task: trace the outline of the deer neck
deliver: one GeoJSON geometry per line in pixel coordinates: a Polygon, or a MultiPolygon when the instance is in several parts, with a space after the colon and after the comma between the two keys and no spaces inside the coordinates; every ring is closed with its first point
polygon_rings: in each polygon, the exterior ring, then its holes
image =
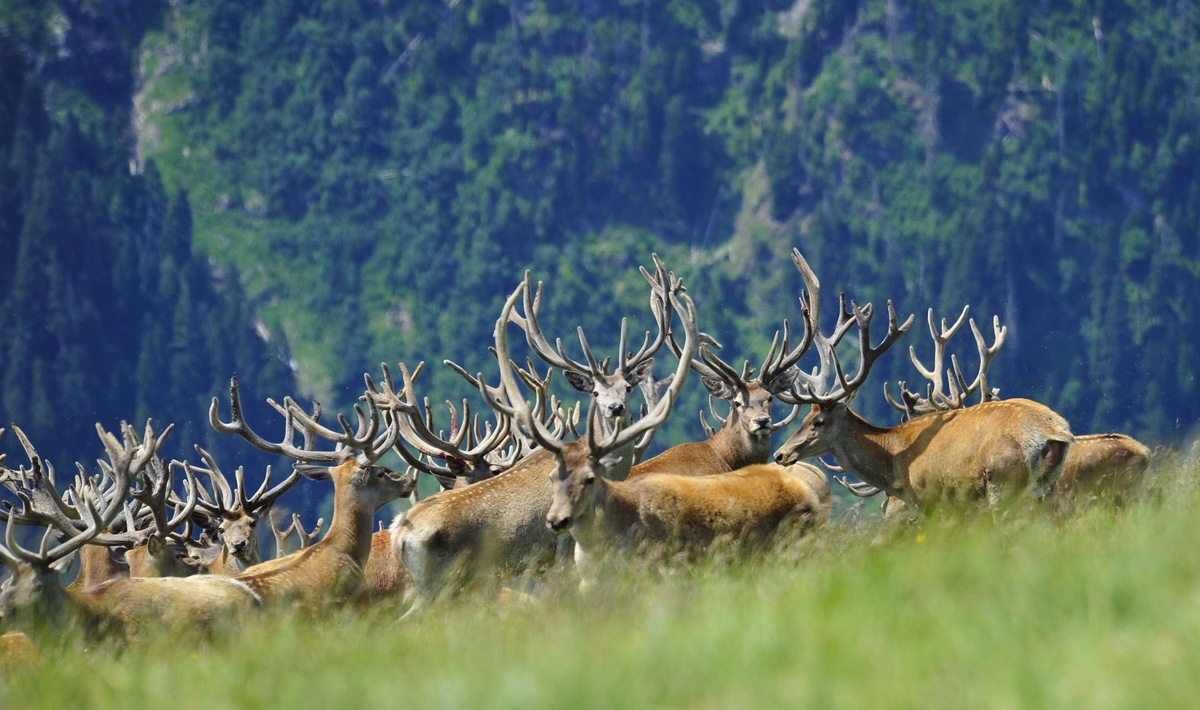
{"type": "Polygon", "coordinates": [[[350,556],[361,564],[365,563],[369,555],[374,525],[374,507],[370,496],[352,490],[349,483],[335,487],[334,513],[328,532],[314,547],[320,546],[322,550],[333,551],[350,556]]]}
{"type": "Polygon", "coordinates": [[[755,436],[738,422],[732,422],[714,433],[708,440],[715,456],[726,466],[726,470],[734,470],[755,463],[764,463],[769,460],[771,452],[771,439],[769,434],[762,436],[755,436]]]}
{"type": "Polygon", "coordinates": [[[79,552],[80,566],[77,576],[67,587],[71,589],[85,590],[101,582],[117,577],[124,571],[113,561],[108,547],[100,545],[88,544],[80,548],[79,552]]]}
{"type": "Polygon", "coordinates": [[[897,466],[898,455],[904,448],[902,437],[898,435],[898,428],[885,428],[874,425],[847,408],[843,434],[831,445],[830,450],[838,464],[854,474],[864,481],[883,490],[889,494],[904,499],[908,497],[909,485],[906,472],[897,466]]]}
{"type": "Polygon", "coordinates": [[[599,476],[593,485],[596,486],[591,510],[584,520],[579,521],[570,529],[577,543],[586,549],[593,550],[607,542],[611,542],[619,535],[630,528],[636,519],[637,506],[633,494],[633,482],[608,480],[599,476]]]}

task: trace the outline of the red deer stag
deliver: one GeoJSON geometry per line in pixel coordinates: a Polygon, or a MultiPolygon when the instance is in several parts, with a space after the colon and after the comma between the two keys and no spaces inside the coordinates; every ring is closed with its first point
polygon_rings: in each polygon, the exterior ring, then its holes
{"type": "MultiPolygon", "coordinates": [[[[900,325],[893,306],[888,302],[888,331],[878,346],[870,344],[871,303],[861,308],[851,300],[849,310],[842,301],[833,335],[827,338],[819,329],[819,302],[810,303],[815,343],[822,364],[812,375],[796,370],[798,378],[788,390],[776,392],[783,401],[813,405],[800,427],[776,452],[775,460],[784,465],[830,452],[841,467],[855,472],[866,482],[914,506],[932,508],[943,502],[965,503],[984,499],[994,511],[1032,487],[1041,496],[1054,483],[1073,437],[1066,421],[1044,405],[1023,399],[989,402],[951,411],[934,411],[890,428],[872,425],[849,408],[850,399],[864,382],[874,362],[913,324],[912,315],[900,325]],[[834,348],[852,326],[858,330],[858,370],[847,378],[834,348]]],[[[799,250],[793,252],[793,260],[799,263],[799,250]]]]}
{"type": "Polygon", "coordinates": [[[258,523],[269,515],[276,500],[299,480],[300,474],[295,471],[271,488],[272,468],[268,464],[262,482],[254,492],[248,496],[244,468],[240,466],[235,470],[235,485],[231,487],[227,478],[210,453],[197,444],[195,448],[204,465],[185,464],[189,473],[203,475],[211,481],[213,492],[211,497],[205,487],[198,485],[192,486],[199,494],[193,519],[206,531],[206,539],[218,542],[216,549],[205,554],[204,545],[192,545],[190,563],[212,574],[232,576],[240,573],[262,561],[260,544],[256,531],[258,523]]]}
{"type": "MultiPolygon", "coordinates": [[[[1060,474],[1047,496],[1047,501],[1062,511],[1093,501],[1103,501],[1119,506],[1139,491],[1152,455],[1146,446],[1126,434],[1108,433],[1104,434],[1076,435],[1066,454],[1060,474]]],[[[975,379],[969,385],[963,376],[956,357],[951,356],[949,368],[945,364],[945,344],[961,327],[969,309],[965,307],[956,322],[948,327],[942,320],[940,331],[935,327],[932,308],[928,314],[929,330],[935,345],[933,367],[926,368],[917,358],[914,349],[910,347],[910,358],[923,377],[929,381],[924,396],[908,390],[904,382],[900,383],[901,402],[893,401],[885,389],[885,396],[890,404],[910,417],[934,411],[947,411],[967,407],[969,399],[978,394],[981,402],[998,400],[998,390],[987,387],[987,369],[1005,339],[1007,329],[1000,326],[998,317],[993,317],[994,341],[989,347],[972,318],[969,322],[976,343],[980,367],[975,379]],[[943,392],[943,371],[949,391],[943,392]]],[[[855,490],[857,495],[870,495],[873,489],[860,487],[855,490]]],[[[888,512],[901,508],[888,502],[888,512]]]]}
{"type": "MultiPolygon", "coordinates": [[[[395,499],[410,496],[415,487],[415,476],[399,474],[376,463],[397,441],[399,431],[393,416],[382,413],[368,394],[361,397],[366,407],[356,406],[357,426],[354,430],[344,416],[339,416],[340,432],[325,427],[287,398],[281,408],[286,414],[285,434],[281,442],[272,442],[255,433],[243,418],[236,377],[231,382],[231,422],[222,422],[218,415],[219,401],[215,397],[210,408],[210,423],[218,432],[236,434],[261,451],[296,458],[295,471],[311,480],[332,480],[334,487],[334,515],[323,539],[293,554],[256,565],[231,578],[246,584],[268,602],[290,602],[313,611],[354,598],[363,585],[363,568],[368,560],[376,510],[395,499]],[[316,450],[310,443],[317,437],[337,444],[335,450],[316,450]],[[304,430],[306,443],[302,449],[293,443],[295,430],[304,430]],[[382,420],[387,419],[385,430],[380,432],[382,420]]],[[[368,391],[376,389],[367,375],[368,391]]]]}

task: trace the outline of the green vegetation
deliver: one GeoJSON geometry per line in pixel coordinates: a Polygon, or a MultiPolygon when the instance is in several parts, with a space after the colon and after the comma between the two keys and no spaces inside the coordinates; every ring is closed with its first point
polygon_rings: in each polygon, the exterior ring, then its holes
{"type": "Polygon", "coordinates": [[[1200,612],[1195,581],[1200,571],[1200,553],[1190,544],[1200,486],[1195,461],[1162,460],[1151,496],[1120,513],[1095,508],[1068,520],[944,521],[906,527],[872,547],[878,519],[841,520],[824,532],[747,561],[720,560],[673,572],[637,565],[614,568],[592,597],[580,599],[568,575],[552,575],[538,591],[537,605],[500,601],[484,590],[432,608],[422,617],[398,622],[395,608],[345,613],[309,623],[278,612],[229,635],[200,646],[163,638],[118,649],[106,643],[85,647],[76,634],[59,634],[47,645],[44,663],[0,678],[0,703],[7,707],[329,707],[555,707],[665,706],[670,707],[786,706],[857,707],[882,701],[893,707],[1191,707],[1196,696],[1200,612]]]}

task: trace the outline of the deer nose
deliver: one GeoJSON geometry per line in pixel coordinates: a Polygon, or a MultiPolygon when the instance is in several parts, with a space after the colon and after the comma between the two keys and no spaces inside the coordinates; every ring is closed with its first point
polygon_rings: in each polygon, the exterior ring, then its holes
{"type": "Polygon", "coordinates": [[[774,460],[779,464],[784,464],[784,455],[781,453],[775,453],[774,460]]]}
{"type": "Polygon", "coordinates": [[[247,545],[247,541],[237,541],[233,543],[233,547],[235,551],[239,552],[244,549],[247,545]]]}
{"type": "Polygon", "coordinates": [[[618,403],[609,404],[607,408],[609,417],[621,416],[625,412],[625,407],[624,403],[618,403]]]}
{"type": "Polygon", "coordinates": [[[762,415],[764,416],[759,416],[754,419],[754,423],[756,427],[760,429],[769,427],[771,423],[771,417],[766,415],[762,415]]]}
{"type": "Polygon", "coordinates": [[[548,517],[546,523],[548,527],[555,532],[562,532],[570,527],[572,520],[570,516],[558,516],[556,517],[548,517]]]}

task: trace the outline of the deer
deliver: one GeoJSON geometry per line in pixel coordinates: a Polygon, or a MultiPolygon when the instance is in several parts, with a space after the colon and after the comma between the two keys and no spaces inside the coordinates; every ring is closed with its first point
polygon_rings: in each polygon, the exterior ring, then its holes
{"type": "Polygon", "coordinates": [[[85,545],[104,540],[105,532],[122,507],[134,477],[150,463],[172,426],[156,437],[149,419],[141,439],[130,425],[122,424],[122,441],[96,424],[108,458],[106,465],[113,485],[102,491],[85,477],[78,478],[65,499],[43,500],[49,488],[40,482],[53,469],[28,445],[31,468],[18,471],[20,510],[14,507],[6,522],[0,560],[13,574],[0,588],[0,612],[9,624],[25,625],[29,631],[57,627],[70,619],[80,620],[90,633],[122,631],[128,639],[139,635],[144,629],[157,628],[177,632],[206,631],[222,620],[242,618],[262,601],[247,585],[222,577],[128,577],[107,580],[82,590],[63,587],[58,577],[64,561],[85,545]],[[38,519],[47,527],[36,550],[28,550],[16,541],[15,521],[38,519]]]}
{"type": "MultiPolygon", "coordinates": [[[[697,350],[699,357],[691,359],[691,366],[710,395],[710,410],[715,399],[728,401],[730,409],[724,417],[713,414],[721,423],[720,428],[710,428],[701,413],[701,423],[708,437],[704,440],[679,444],[646,461],[639,462],[630,472],[630,478],[656,473],[704,475],[735,470],[752,464],[769,462],[771,454],[771,434],[793,423],[800,409],[795,406],[783,420],[773,423],[771,411],[777,379],[789,377],[789,371],[800,359],[811,344],[811,332],[806,323],[803,337],[794,348],[790,348],[790,325],[784,320],[781,342],[778,330],[756,377],[747,361],[740,372],[720,358],[711,348],[720,346],[706,335],[702,336],[697,350]]],[[[668,345],[677,357],[681,356],[680,348],[673,338],[667,337],[668,345]]],[[[799,266],[811,270],[802,258],[799,266]]],[[[650,279],[643,267],[643,276],[650,279]]]]}
{"type": "MultiPolygon", "coordinates": [[[[891,300],[887,302],[888,330],[878,345],[871,345],[872,303],[860,306],[842,296],[834,332],[828,337],[819,330],[819,301],[808,304],[820,365],[809,374],[795,367],[791,385],[775,394],[787,403],[811,405],[811,409],[795,432],[775,452],[775,461],[786,466],[805,458],[831,453],[839,466],[855,472],[865,482],[919,509],[929,510],[944,504],[965,507],[980,501],[995,513],[1011,505],[1028,491],[1036,497],[1044,496],[1057,478],[1074,437],[1066,420],[1045,405],[1026,399],[990,401],[951,411],[935,411],[915,417],[894,427],[875,426],[851,410],[850,401],[866,379],[874,362],[912,326],[914,315],[900,323],[891,300]],[[847,377],[834,348],[852,327],[858,332],[858,369],[847,377]]],[[[793,250],[793,260],[799,269],[799,250],[793,250]]],[[[815,275],[802,273],[806,279],[815,279],[815,275]]]]}
{"type": "MultiPolygon", "coordinates": [[[[322,539],[294,553],[249,567],[231,578],[246,585],[267,603],[291,604],[312,612],[341,604],[355,597],[363,585],[363,569],[369,557],[375,511],[394,500],[410,496],[415,488],[415,475],[401,474],[377,463],[396,443],[400,431],[393,417],[380,411],[368,393],[360,397],[363,405],[356,405],[357,426],[353,429],[345,416],[339,415],[340,431],[323,426],[288,397],[281,406],[269,401],[277,410],[285,413],[284,437],[278,442],[270,441],[254,431],[243,417],[236,377],[231,380],[230,397],[231,419],[223,422],[219,415],[219,400],[214,397],[209,411],[210,425],[220,433],[237,435],[263,452],[294,458],[293,470],[307,479],[332,481],[334,488],[334,515],[322,539]],[[317,437],[335,443],[335,450],[319,450],[312,444],[317,437]],[[293,442],[297,429],[306,434],[303,448],[293,442]]],[[[368,392],[376,390],[370,376],[364,374],[368,392]]]]}
{"type": "MultiPolygon", "coordinates": [[[[521,459],[502,474],[461,489],[445,491],[420,502],[397,515],[390,528],[395,553],[413,579],[413,603],[407,614],[413,614],[446,587],[480,579],[494,570],[509,574],[537,569],[555,560],[560,540],[543,524],[554,493],[547,477],[556,464],[552,453],[540,448],[521,459]]],[[[578,381],[620,381],[613,391],[625,398],[632,389],[631,379],[648,377],[650,358],[662,343],[670,323],[664,294],[679,286],[675,277],[663,268],[655,255],[657,270],[652,283],[651,306],[660,333],[652,339],[648,332],[642,347],[630,357],[625,354],[626,326],[622,323],[617,375],[602,377],[604,370],[585,345],[587,368],[559,353],[562,348],[551,348],[537,323],[541,285],[532,298],[527,293],[533,288],[528,274],[510,298],[521,299],[524,314],[508,308],[513,320],[527,335],[536,352],[557,366],[566,365],[578,381]]],[[[619,422],[629,414],[626,405],[612,405],[605,394],[608,390],[596,385],[592,403],[619,422]]],[[[482,397],[494,408],[504,397],[503,387],[488,386],[481,372],[474,379],[482,397]]],[[[391,379],[385,376],[384,401],[397,397],[391,379]]],[[[513,428],[526,439],[530,437],[529,424],[513,428]]],[[[556,418],[560,425],[569,428],[570,414],[556,418]]],[[[686,373],[687,361],[682,361],[677,373],[686,373]]],[[[586,344],[586,337],[579,328],[580,341],[586,344]]],[[[552,427],[539,417],[542,427],[552,427]]],[[[533,383],[522,377],[528,387],[533,383]]]]}
{"type": "Polygon", "coordinates": [[[244,467],[239,466],[234,473],[235,485],[231,488],[229,481],[211,454],[200,445],[194,447],[204,466],[184,462],[184,466],[191,476],[203,475],[211,481],[213,492],[211,497],[203,486],[194,483],[187,488],[195,501],[193,519],[206,531],[200,543],[188,544],[188,563],[211,574],[233,576],[262,561],[261,550],[256,532],[257,524],[269,514],[276,500],[299,480],[300,474],[294,471],[271,488],[272,467],[268,464],[261,485],[248,497],[244,467]],[[213,540],[219,541],[219,545],[206,544],[213,540]]]}
{"type": "MultiPolygon", "coordinates": [[[[1076,435],[1066,454],[1061,471],[1047,495],[1047,502],[1064,512],[1079,504],[1094,500],[1105,501],[1119,506],[1142,485],[1152,455],[1147,447],[1132,437],[1119,433],[1076,435]]],[[[905,382],[900,382],[900,403],[892,399],[885,384],[885,398],[891,406],[910,418],[923,413],[961,409],[967,406],[970,398],[978,394],[981,402],[999,401],[999,390],[988,387],[986,378],[990,362],[1004,342],[1007,330],[1000,326],[998,316],[993,316],[994,343],[988,345],[973,319],[968,320],[976,343],[979,363],[978,373],[971,383],[967,383],[954,356],[950,357],[950,366],[946,368],[945,351],[947,342],[961,328],[970,308],[965,308],[950,327],[942,320],[940,329],[935,327],[933,309],[929,309],[927,317],[930,335],[934,342],[933,366],[925,368],[910,345],[910,359],[922,376],[929,381],[924,395],[908,390],[905,382]],[[944,393],[942,375],[944,370],[949,391],[944,393]]],[[[851,490],[864,498],[878,491],[870,487],[859,487],[851,490]]],[[[900,511],[904,507],[890,501],[886,503],[888,512],[900,511]]]]}
{"type": "MultiPolygon", "coordinates": [[[[485,390],[480,390],[491,406],[510,416],[548,452],[553,456],[554,466],[548,473],[551,490],[551,500],[543,520],[547,530],[559,532],[570,526],[572,516],[559,513],[563,482],[579,471],[586,471],[591,477],[582,487],[599,479],[620,481],[628,478],[633,465],[633,453],[636,444],[666,420],[685,380],[698,345],[699,336],[694,306],[673,274],[653,295],[652,304],[666,314],[678,304],[685,337],[677,368],[671,377],[665,394],[645,416],[626,426],[608,424],[601,414],[602,404],[598,397],[589,402],[586,436],[567,443],[554,436],[533,413],[518,384],[510,363],[507,332],[510,323],[521,325],[521,318],[512,314],[517,301],[523,298],[528,307],[528,280],[508,296],[494,330],[494,336],[504,401],[485,390]],[[545,523],[552,519],[560,522],[556,525],[545,523]]],[[[577,568],[585,575],[591,563],[587,550],[576,544],[574,557],[577,568]]],[[[669,329],[671,322],[667,320],[663,327],[669,329]]]]}

